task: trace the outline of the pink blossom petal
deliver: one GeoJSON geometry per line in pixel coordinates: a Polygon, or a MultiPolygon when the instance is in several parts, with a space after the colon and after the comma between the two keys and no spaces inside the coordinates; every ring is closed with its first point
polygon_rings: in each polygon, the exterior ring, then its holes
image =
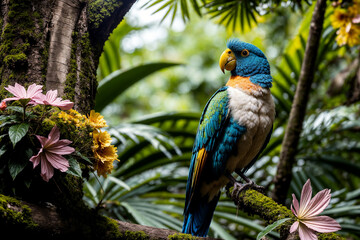
{"type": "Polygon", "coordinates": [[[312,189],[310,179],[308,179],[304,185],[302,189],[302,191],[300,199],[300,205],[298,213],[298,217],[300,218],[303,217],[304,213],[307,211],[308,205],[311,199],[312,193],[312,189]]]}
{"type": "Polygon", "coordinates": [[[55,101],[57,97],[58,93],[57,90],[49,90],[46,94],[46,98],[51,102],[55,101]]]}
{"type": "Polygon", "coordinates": [[[303,223],[309,228],[315,231],[323,233],[327,233],[337,231],[341,229],[341,226],[333,219],[327,216],[317,216],[310,219],[302,220],[302,224],[303,223]]]}
{"type": "Polygon", "coordinates": [[[317,240],[317,237],[314,231],[310,229],[303,224],[300,223],[299,226],[299,236],[301,240],[317,240]]]}
{"type": "Polygon", "coordinates": [[[10,98],[6,98],[1,101],[7,102],[10,101],[15,101],[21,99],[18,97],[12,97],[10,98]]]}
{"type": "Polygon", "coordinates": [[[56,127],[58,126],[54,126],[50,132],[48,136],[49,140],[52,140],[49,143],[49,145],[53,144],[53,143],[58,141],[60,137],[60,132],[58,128],[56,127]]]}
{"type": "Polygon", "coordinates": [[[27,95],[27,98],[32,98],[38,94],[40,94],[42,91],[42,85],[38,85],[34,83],[35,84],[33,84],[28,87],[26,95],[27,95]]]}
{"type": "Polygon", "coordinates": [[[303,218],[310,218],[319,214],[324,211],[324,210],[328,205],[330,201],[331,197],[330,190],[328,189],[324,189],[316,194],[309,204],[308,207],[304,213],[303,218]]]}
{"type": "Polygon", "coordinates": [[[62,102],[56,105],[58,107],[62,110],[69,110],[73,108],[74,104],[74,103],[68,100],[63,100],[62,102]]]}
{"type": "Polygon", "coordinates": [[[47,146],[49,141],[49,139],[45,137],[37,135],[35,135],[41,144],[42,147],[47,146]]]}
{"type": "Polygon", "coordinates": [[[43,98],[42,100],[45,105],[49,105],[58,107],[63,110],[68,110],[72,108],[74,104],[74,103],[68,100],[62,100],[62,99],[57,97],[58,92],[56,91],[58,90],[49,90],[43,98]]]}
{"type": "Polygon", "coordinates": [[[60,171],[65,172],[67,171],[70,165],[69,164],[68,160],[61,156],[62,155],[54,154],[49,152],[45,152],[45,155],[47,160],[52,166],[53,167],[60,170],[60,171]]]}
{"type": "Polygon", "coordinates": [[[297,230],[299,226],[299,222],[297,221],[295,221],[292,225],[290,229],[290,233],[291,233],[297,230]]]}
{"type": "Polygon", "coordinates": [[[47,183],[51,177],[54,175],[54,170],[50,163],[47,161],[45,155],[40,155],[42,156],[41,163],[41,175],[44,181],[45,180],[47,183]]]}
{"type": "Polygon", "coordinates": [[[47,149],[47,153],[48,152],[60,155],[65,155],[73,153],[75,150],[75,149],[69,146],[65,146],[61,145],[63,146],[50,147],[52,148],[47,149]]]}
{"type": "Polygon", "coordinates": [[[33,168],[34,168],[39,164],[41,159],[40,154],[42,154],[42,150],[41,148],[37,155],[32,156],[30,159],[31,162],[33,162],[33,168]]]}
{"type": "Polygon", "coordinates": [[[296,194],[292,194],[293,199],[292,203],[293,202],[294,209],[293,210],[292,206],[291,204],[291,209],[295,216],[298,216],[299,208],[299,203],[295,195],[296,194]]]}
{"type": "Polygon", "coordinates": [[[26,98],[26,91],[24,87],[17,83],[15,83],[15,86],[11,86],[5,87],[5,89],[14,95],[14,96],[22,98],[26,98]]]}
{"type": "Polygon", "coordinates": [[[32,161],[35,168],[41,162],[41,175],[45,181],[49,181],[49,179],[53,176],[54,172],[54,168],[58,169],[63,172],[67,171],[69,167],[69,161],[61,155],[70,154],[76,150],[68,145],[72,142],[66,139],[59,140],[60,136],[60,131],[55,125],[50,132],[48,138],[37,135],[36,136],[40,142],[42,146],[38,154],[30,158],[30,161],[32,161]]]}
{"type": "Polygon", "coordinates": [[[32,98],[33,102],[35,102],[37,104],[44,104],[45,95],[41,93],[40,93],[36,95],[32,98]]]}

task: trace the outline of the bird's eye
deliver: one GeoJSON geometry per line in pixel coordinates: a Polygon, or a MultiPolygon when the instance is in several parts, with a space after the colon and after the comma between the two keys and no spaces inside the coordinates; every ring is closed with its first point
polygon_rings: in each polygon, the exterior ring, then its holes
{"type": "Polygon", "coordinates": [[[241,51],[241,55],[242,57],[246,57],[249,56],[249,51],[246,49],[245,49],[241,51]]]}
{"type": "Polygon", "coordinates": [[[231,54],[231,51],[228,51],[228,54],[231,54]]]}

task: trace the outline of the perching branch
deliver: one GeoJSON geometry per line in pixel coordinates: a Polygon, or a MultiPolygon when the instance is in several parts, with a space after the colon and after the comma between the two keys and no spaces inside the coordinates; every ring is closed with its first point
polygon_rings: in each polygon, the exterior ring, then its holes
{"type": "Polygon", "coordinates": [[[308,99],[315,73],[315,64],[323,26],[324,16],[326,8],[326,0],[318,0],[315,7],[311,22],[309,35],[306,46],[305,53],[297,86],[294,99],[291,110],[284,138],[282,142],[282,147],[280,157],[274,182],[275,182],[275,187],[272,193],[272,198],[277,202],[284,203],[287,195],[292,177],[292,168],[294,164],[299,140],[302,129],[303,122],[305,117],[308,99]]]}
{"type": "MultiPolygon", "coordinates": [[[[227,196],[231,197],[238,209],[245,212],[250,215],[257,215],[261,219],[265,220],[269,224],[284,218],[290,217],[292,219],[288,221],[281,225],[279,231],[281,240],[287,240],[298,239],[297,234],[294,233],[290,234],[289,231],[292,224],[295,220],[295,217],[289,209],[282,205],[277,203],[272,199],[255,190],[249,189],[241,191],[238,197],[232,197],[233,188],[230,188],[227,192],[227,196]]],[[[339,240],[343,239],[340,235],[333,233],[323,233],[318,235],[318,239],[324,239],[331,240],[329,239],[339,240]]]]}

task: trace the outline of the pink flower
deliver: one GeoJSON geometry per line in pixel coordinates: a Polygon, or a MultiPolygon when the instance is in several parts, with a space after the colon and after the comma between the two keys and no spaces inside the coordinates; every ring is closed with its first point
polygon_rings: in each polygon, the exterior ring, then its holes
{"type": "Polygon", "coordinates": [[[10,98],[6,98],[2,101],[10,101],[14,100],[27,99],[29,100],[28,104],[36,104],[35,100],[42,94],[42,85],[33,84],[29,86],[27,90],[21,85],[17,83],[15,83],[15,86],[8,85],[10,86],[4,88],[15,96],[10,98]]]}
{"type": "Polygon", "coordinates": [[[37,103],[47,105],[56,106],[60,108],[62,110],[68,110],[72,108],[74,104],[74,103],[68,100],[62,100],[62,99],[57,97],[58,93],[57,90],[50,90],[45,94],[47,95],[41,94],[39,99],[35,100],[37,103]]]}
{"type": "Polygon", "coordinates": [[[325,189],[317,193],[311,200],[312,192],[310,178],[304,185],[302,191],[300,201],[300,205],[294,194],[292,194],[293,198],[293,205],[291,205],[291,209],[297,219],[293,224],[290,229],[290,233],[291,233],[297,230],[299,231],[299,235],[301,240],[317,240],[316,232],[326,233],[340,230],[341,226],[333,219],[327,216],[316,216],[319,214],[327,207],[329,203],[331,198],[330,189],[325,189]]]}
{"type": "Polygon", "coordinates": [[[30,160],[33,164],[34,169],[41,161],[41,175],[44,180],[48,182],[50,178],[54,175],[54,168],[58,169],[63,172],[67,171],[69,167],[69,163],[67,159],[65,159],[62,155],[70,154],[76,150],[68,145],[73,142],[69,140],[65,139],[59,140],[60,136],[59,129],[55,126],[54,126],[48,136],[48,138],[36,135],[36,136],[40,142],[42,147],[39,151],[37,155],[31,157],[30,160]]]}

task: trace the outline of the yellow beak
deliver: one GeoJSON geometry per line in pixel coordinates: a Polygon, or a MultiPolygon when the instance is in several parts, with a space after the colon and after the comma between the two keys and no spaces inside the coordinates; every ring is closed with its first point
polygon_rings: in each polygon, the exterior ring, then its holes
{"type": "Polygon", "coordinates": [[[236,58],[233,52],[228,47],[221,55],[219,61],[219,65],[222,72],[225,73],[225,69],[229,71],[231,71],[235,69],[236,65],[236,58]]]}

